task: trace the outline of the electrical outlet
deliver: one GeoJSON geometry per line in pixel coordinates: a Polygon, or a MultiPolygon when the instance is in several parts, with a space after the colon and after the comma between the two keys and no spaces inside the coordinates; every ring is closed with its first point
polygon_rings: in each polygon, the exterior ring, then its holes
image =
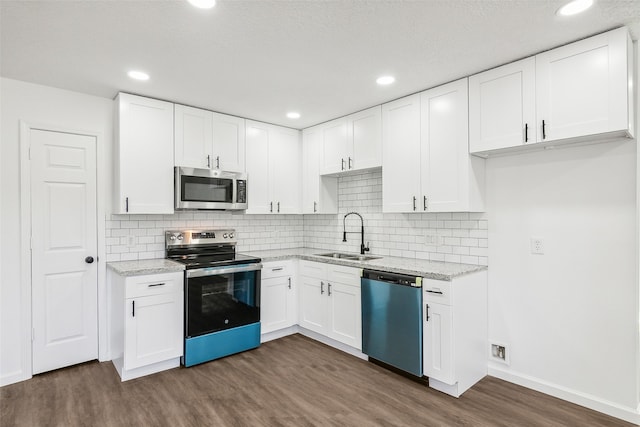
{"type": "Polygon", "coordinates": [[[127,245],[128,247],[132,247],[136,245],[136,238],[137,237],[129,235],[131,236],[127,236],[127,245]]]}
{"type": "Polygon", "coordinates": [[[531,253],[534,254],[540,254],[540,255],[544,254],[544,243],[542,238],[540,237],[531,237],[530,241],[531,249],[531,253]]]}
{"type": "Polygon", "coordinates": [[[426,245],[435,246],[442,246],[444,243],[444,237],[439,235],[426,233],[424,237],[424,242],[426,245]]]}

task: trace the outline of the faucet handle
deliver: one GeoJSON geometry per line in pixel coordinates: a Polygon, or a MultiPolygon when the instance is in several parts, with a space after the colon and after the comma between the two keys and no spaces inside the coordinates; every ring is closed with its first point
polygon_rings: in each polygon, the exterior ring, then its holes
{"type": "Polygon", "coordinates": [[[370,251],[369,244],[371,242],[367,242],[367,244],[365,248],[364,247],[364,251],[368,251],[366,252],[370,251]]]}

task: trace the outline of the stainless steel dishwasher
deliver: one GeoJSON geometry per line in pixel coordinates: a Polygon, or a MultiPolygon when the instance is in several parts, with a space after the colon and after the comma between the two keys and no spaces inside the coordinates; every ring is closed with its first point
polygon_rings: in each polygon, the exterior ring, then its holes
{"type": "Polygon", "coordinates": [[[381,362],[416,376],[422,377],[423,368],[422,355],[422,336],[423,332],[422,311],[422,299],[421,278],[399,274],[364,269],[361,282],[362,320],[362,351],[375,361],[381,362]]]}

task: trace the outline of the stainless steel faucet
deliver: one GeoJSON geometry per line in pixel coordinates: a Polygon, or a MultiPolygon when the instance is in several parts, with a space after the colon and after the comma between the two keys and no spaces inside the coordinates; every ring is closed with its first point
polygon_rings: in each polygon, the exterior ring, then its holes
{"type": "Polygon", "coordinates": [[[366,247],[365,248],[364,241],[364,223],[363,218],[359,213],[355,212],[349,212],[344,216],[343,221],[343,242],[347,242],[347,241],[346,237],[348,232],[346,230],[346,220],[347,216],[352,215],[356,215],[360,218],[361,222],[361,232],[360,230],[361,238],[361,243],[360,252],[363,256],[365,253],[365,251],[369,251],[368,243],[366,247]]]}

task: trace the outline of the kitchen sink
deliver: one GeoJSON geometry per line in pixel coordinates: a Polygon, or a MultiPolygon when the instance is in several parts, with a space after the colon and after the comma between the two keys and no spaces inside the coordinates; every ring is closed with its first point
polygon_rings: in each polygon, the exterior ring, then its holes
{"type": "Polygon", "coordinates": [[[330,252],[332,253],[318,254],[315,255],[330,258],[344,259],[348,260],[365,261],[373,260],[382,258],[382,257],[367,255],[352,254],[348,253],[330,252]]]}

